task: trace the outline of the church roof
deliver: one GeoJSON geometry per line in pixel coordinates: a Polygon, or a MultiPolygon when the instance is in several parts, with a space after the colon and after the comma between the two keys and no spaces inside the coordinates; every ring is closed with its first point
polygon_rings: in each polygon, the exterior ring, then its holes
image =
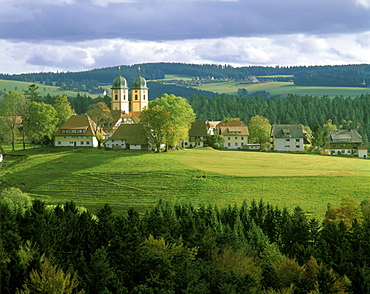
{"type": "Polygon", "coordinates": [[[147,84],[145,79],[139,75],[140,76],[137,76],[134,80],[132,84],[132,89],[148,89],[147,84]]]}
{"type": "Polygon", "coordinates": [[[135,145],[148,145],[148,141],[145,132],[144,128],[142,124],[123,124],[119,126],[119,127],[112,136],[109,140],[125,140],[126,144],[135,145]]]}
{"type": "Polygon", "coordinates": [[[120,75],[119,75],[113,80],[113,84],[111,89],[125,89],[129,88],[127,86],[127,82],[125,78],[120,75]]]}

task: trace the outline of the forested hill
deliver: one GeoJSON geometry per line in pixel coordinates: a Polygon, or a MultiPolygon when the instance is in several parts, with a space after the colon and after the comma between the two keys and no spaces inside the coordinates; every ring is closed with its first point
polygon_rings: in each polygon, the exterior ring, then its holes
{"type": "MultiPolygon", "coordinates": [[[[216,79],[227,79],[242,80],[249,76],[269,76],[269,79],[280,79],[283,77],[270,77],[278,75],[290,75],[285,79],[292,79],[296,85],[317,86],[331,86],[370,87],[370,64],[328,66],[292,66],[288,67],[274,66],[257,66],[235,67],[228,65],[202,64],[204,65],[177,63],[147,63],[127,66],[123,65],[120,68],[120,73],[130,82],[138,75],[138,67],[140,67],[142,76],[149,80],[163,79],[166,74],[171,74],[184,75],[196,78],[208,77],[212,77],[216,79]]],[[[117,67],[108,67],[106,68],[96,69],[80,72],[71,72],[14,74],[0,74],[0,79],[6,79],[33,82],[39,81],[47,85],[52,85],[63,86],[63,84],[80,83],[84,83],[88,88],[90,85],[97,86],[110,84],[119,71],[117,67]]]]}

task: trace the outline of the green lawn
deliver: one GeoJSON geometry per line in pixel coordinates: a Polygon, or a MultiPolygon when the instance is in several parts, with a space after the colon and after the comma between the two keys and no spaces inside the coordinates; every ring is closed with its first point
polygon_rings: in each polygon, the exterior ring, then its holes
{"type": "Polygon", "coordinates": [[[247,84],[241,84],[234,81],[224,82],[204,83],[200,86],[197,89],[215,92],[221,94],[223,93],[232,95],[237,94],[237,90],[240,88],[244,88],[251,93],[259,91],[264,91],[268,92],[272,95],[281,95],[283,96],[289,94],[305,95],[320,96],[328,95],[330,97],[340,96],[349,97],[349,96],[354,97],[359,96],[362,94],[370,94],[370,88],[342,87],[310,87],[296,86],[291,82],[271,82],[267,83],[247,84]]]}
{"type": "Polygon", "coordinates": [[[207,204],[223,206],[230,204],[240,204],[245,200],[249,203],[252,199],[261,200],[282,207],[287,206],[290,210],[299,204],[307,214],[322,218],[329,202],[337,206],[342,196],[349,196],[360,202],[370,196],[370,161],[361,159],[312,155],[254,152],[220,151],[208,149],[195,149],[159,154],[137,151],[112,151],[85,149],[52,149],[40,154],[34,149],[27,151],[29,159],[19,164],[0,168],[1,188],[7,185],[20,188],[34,198],[43,200],[50,204],[62,203],[71,200],[95,212],[106,203],[110,204],[116,212],[123,212],[132,207],[142,212],[151,207],[160,199],[198,204],[207,204]]]}
{"type": "MultiPolygon", "coordinates": [[[[48,94],[52,95],[50,96],[55,96],[59,94],[62,95],[66,95],[69,97],[76,97],[78,93],[84,94],[84,92],[77,92],[65,90],[60,90],[60,88],[56,86],[50,86],[42,84],[36,83],[35,84],[39,87],[38,90],[37,90],[42,97],[46,96],[48,94]]],[[[11,80],[4,80],[0,79],[0,90],[4,91],[5,92],[11,92],[15,91],[23,93],[24,90],[27,90],[29,85],[34,84],[30,82],[15,81],[11,80]]],[[[87,93],[86,94],[95,99],[98,95],[87,93]]]]}

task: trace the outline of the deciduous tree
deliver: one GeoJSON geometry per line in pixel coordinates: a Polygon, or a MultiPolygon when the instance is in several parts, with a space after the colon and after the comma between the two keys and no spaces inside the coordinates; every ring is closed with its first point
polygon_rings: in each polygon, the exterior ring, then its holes
{"type": "Polygon", "coordinates": [[[58,122],[57,127],[59,127],[63,125],[73,114],[73,110],[67,96],[58,94],[55,99],[54,102],[54,107],[57,112],[57,116],[58,122]]]}
{"type": "Polygon", "coordinates": [[[54,131],[56,130],[57,122],[57,113],[53,106],[43,103],[35,102],[31,102],[29,110],[29,115],[25,121],[24,119],[24,124],[26,128],[27,135],[29,139],[41,144],[42,148],[48,140],[50,140],[54,131]]]}
{"type": "Polygon", "coordinates": [[[250,135],[249,138],[250,142],[262,144],[268,142],[270,137],[271,126],[268,119],[262,116],[258,115],[255,116],[251,118],[248,126],[250,135]]]}
{"type": "Polygon", "coordinates": [[[164,94],[163,96],[152,101],[148,104],[148,109],[143,111],[141,119],[148,133],[148,137],[156,137],[161,138],[161,143],[164,141],[167,150],[168,146],[172,147],[177,146],[180,140],[183,141],[187,138],[189,129],[196,116],[185,98],[172,95],[164,94]],[[156,133],[154,134],[151,130],[151,125],[156,126],[156,133]],[[157,106],[156,111],[150,111],[149,110],[157,106]],[[149,116],[144,112],[149,111],[149,116]]]}
{"type": "Polygon", "coordinates": [[[15,150],[15,143],[18,132],[21,126],[22,118],[21,120],[22,111],[26,104],[27,104],[27,100],[23,94],[18,92],[12,92],[10,93],[6,93],[3,100],[0,105],[0,113],[2,122],[2,126],[4,131],[8,131],[10,135],[10,139],[12,147],[12,150],[15,150]]]}

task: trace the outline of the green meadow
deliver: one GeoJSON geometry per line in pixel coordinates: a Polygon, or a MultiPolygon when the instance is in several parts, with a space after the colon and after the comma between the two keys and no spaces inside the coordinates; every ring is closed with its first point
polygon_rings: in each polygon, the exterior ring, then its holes
{"type": "MultiPolygon", "coordinates": [[[[338,205],[343,196],[349,196],[359,203],[370,196],[370,160],[302,154],[290,154],[261,152],[219,151],[207,148],[184,150],[159,154],[139,151],[114,151],[86,149],[51,149],[41,152],[38,148],[25,151],[30,157],[17,164],[11,164],[0,167],[1,188],[8,186],[18,187],[35,199],[39,199],[51,204],[63,203],[71,200],[95,212],[107,202],[117,213],[121,213],[132,207],[142,212],[156,204],[161,199],[175,202],[224,206],[240,204],[244,201],[261,200],[290,210],[299,205],[307,214],[322,219],[328,204],[338,205]]],[[[7,155],[24,153],[18,151],[7,155]]]]}
{"type": "Polygon", "coordinates": [[[353,97],[359,96],[362,94],[370,94],[370,88],[352,87],[322,87],[304,86],[295,86],[293,82],[274,82],[250,84],[243,84],[238,82],[232,81],[227,82],[214,82],[204,83],[200,86],[196,87],[197,89],[215,92],[221,94],[223,93],[232,95],[237,94],[237,90],[240,88],[244,88],[251,93],[259,91],[264,91],[268,92],[272,95],[280,95],[284,96],[288,94],[306,95],[317,96],[322,96],[326,95],[333,98],[336,96],[353,97]]]}
{"type": "MultiPolygon", "coordinates": [[[[38,90],[37,90],[42,97],[46,96],[48,94],[52,95],[50,96],[55,96],[59,94],[62,95],[66,95],[69,97],[76,97],[78,93],[84,94],[84,93],[72,91],[62,90],[60,90],[60,88],[56,86],[51,86],[38,83],[24,82],[20,81],[6,80],[0,79],[0,90],[4,92],[14,92],[12,91],[22,92],[27,89],[29,85],[34,84],[35,84],[39,87],[38,90]]],[[[91,94],[89,93],[85,93],[93,98],[99,96],[97,95],[91,94]]]]}

